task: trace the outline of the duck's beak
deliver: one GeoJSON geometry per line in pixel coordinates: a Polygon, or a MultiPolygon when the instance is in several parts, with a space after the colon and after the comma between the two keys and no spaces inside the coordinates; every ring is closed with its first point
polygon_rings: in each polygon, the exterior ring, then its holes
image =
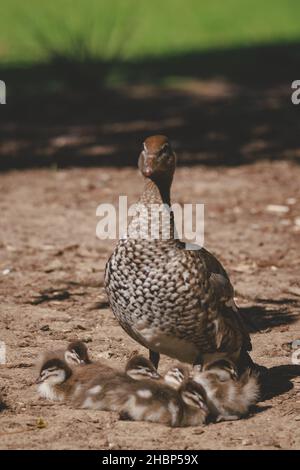
{"type": "Polygon", "coordinates": [[[145,152],[144,153],[144,163],[143,170],[142,172],[144,176],[148,178],[152,176],[154,172],[155,168],[155,162],[156,156],[153,154],[149,154],[145,152]]]}
{"type": "Polygon", "coordinates": [[[38,384],[42,383],[43,381],[41,377],[40,376],[36,379],[35,383],[38,384]]]}

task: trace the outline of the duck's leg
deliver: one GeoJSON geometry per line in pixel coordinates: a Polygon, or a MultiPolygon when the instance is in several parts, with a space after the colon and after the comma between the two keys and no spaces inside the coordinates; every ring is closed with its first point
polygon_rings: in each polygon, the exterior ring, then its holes
{"type": "Polygon", "coordinates": [[[160,354],[157,352],[150,350],[149,351],[149,358],[150,360],[153,364],[156,369],[158,368],[159,361],[160,359],[160,354]]]}

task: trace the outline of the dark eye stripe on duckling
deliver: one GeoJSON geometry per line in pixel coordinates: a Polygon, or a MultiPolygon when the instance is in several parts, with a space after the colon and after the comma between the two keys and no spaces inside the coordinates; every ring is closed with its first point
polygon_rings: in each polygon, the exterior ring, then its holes
{"type": "Polygon", "coordinates": [[[51,368],[49,368],[43,371],[42,373],[46,373],[50,372],[50,373],[59,370],[55,367],[51,368]]]}
{"type": "Polygon", "coordinates": [[[190,400],[195,406],[203,408],[203,398],[199,395],[195,393],[186,391],[185,393],[184,391],[184,396],[190,400]]]}

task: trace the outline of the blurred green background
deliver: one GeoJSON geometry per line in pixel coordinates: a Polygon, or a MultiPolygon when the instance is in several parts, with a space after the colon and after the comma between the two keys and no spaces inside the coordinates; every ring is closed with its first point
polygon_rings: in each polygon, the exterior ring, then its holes
{"type": "Polygon", "coordinates": [[[38,0],[2,0],[0,19],[0,62],[36,62],[43,61],[54,55],[63,55],[71,58],[75,53],[77,58],[111,59],[116,58],[128,59],[207,49],[258,44],[266,44],[298,40],[300,36],[300,0],[135,0],[53,0],[49,2],[38,0]]]}
{"type": "Polygon", "coordinates": [[[300,77],[300,0],[53,0],[48,2],[40,0],[0,0],[0,79],[7,84],[7,105],[0,107],[0,169],[21,168],[46,165],[62,166],[83,165],[135,165],[140,143],[148,134],[165,133],[174,142],[182,164],[238,165],[263,159],[300,159],[300,107],[291,104],[291,83],[300,77]]]}

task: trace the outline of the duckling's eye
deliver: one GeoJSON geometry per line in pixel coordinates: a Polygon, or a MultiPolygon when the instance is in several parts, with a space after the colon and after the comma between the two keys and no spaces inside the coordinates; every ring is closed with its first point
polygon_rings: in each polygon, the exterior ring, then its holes
{"type": "Polygon", "coordinates": [[[74,350],[71,351],[71,352],[76,360],[80,361],[80,357],[78,353],[74,350]]]}

